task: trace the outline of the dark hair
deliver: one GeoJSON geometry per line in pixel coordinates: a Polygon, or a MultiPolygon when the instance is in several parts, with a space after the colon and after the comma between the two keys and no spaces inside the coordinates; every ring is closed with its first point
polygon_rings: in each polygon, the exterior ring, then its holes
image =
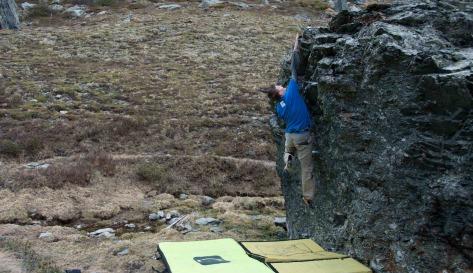
{"type": "Polygon", "coordinates": [[[258,91],[263,93],[267,94],[268,98],[270,98],[272,100],[279,100],[281,97],[279,93],[276,89],[274,85],[270,85],[272,86],[265,87],[258,89],[258,91]]]}

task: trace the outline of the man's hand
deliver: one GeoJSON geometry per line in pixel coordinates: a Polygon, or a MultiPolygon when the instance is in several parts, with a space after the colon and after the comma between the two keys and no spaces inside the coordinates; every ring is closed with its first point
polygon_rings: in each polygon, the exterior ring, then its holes
{"type": "Polygon", "coordinates": [[[297,34],[296,37],[294,44],[293,52],[294,51],[298,51],[299,49],[299,34],[297,34]]]}

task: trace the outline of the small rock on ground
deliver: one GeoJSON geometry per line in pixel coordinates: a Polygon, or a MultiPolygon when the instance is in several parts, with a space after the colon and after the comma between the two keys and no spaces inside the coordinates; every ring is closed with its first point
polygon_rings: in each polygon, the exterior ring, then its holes
{"type": "Polygon", "coordinates": [[[201,204],[204,206],[209,206],[215,202],[215,199],[211,197],[207,196],[203,196],[201,199],[201,204]]]}
{"type": "Polygon", "coordinates": [[[175,10],[181,8],[182,6],[178,4],[166,4],[164,5],[160,5],[159,8],[162,9],[171,10],[175,10]]]}
{"type": "Polygon", "coordinates": [[[196,220],[195,223],[199,225],[207,225],[211,224],[214,225],[218,225],[220,222],[220,220],[210,217],[204,217],[196,220]]]}

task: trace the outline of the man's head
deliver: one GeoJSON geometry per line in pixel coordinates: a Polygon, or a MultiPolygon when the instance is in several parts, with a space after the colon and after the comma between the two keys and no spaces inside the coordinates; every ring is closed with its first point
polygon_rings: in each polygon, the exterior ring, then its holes
{"type": "Polygon", "coordinates": [[[280,85],[271,85],[271,86],[264,88],[259,89],[259,91],[267,94],[270,99],[275,100],[280,100],[284,95],[286,90],[287,89],[280,85]]]}

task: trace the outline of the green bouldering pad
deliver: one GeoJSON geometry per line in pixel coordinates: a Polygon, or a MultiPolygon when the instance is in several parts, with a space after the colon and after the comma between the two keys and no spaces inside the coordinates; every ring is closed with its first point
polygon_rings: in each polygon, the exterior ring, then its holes
{"type": "Polygon", "coordinates": [[[268,266],[248,256],[243,248],[234,239],[220,239],[214,240],[183,242],[163,242],[158,244],[158,249],[170,273],[237,273],[241,272],[250,273],[275,273],[268,266]]]}

